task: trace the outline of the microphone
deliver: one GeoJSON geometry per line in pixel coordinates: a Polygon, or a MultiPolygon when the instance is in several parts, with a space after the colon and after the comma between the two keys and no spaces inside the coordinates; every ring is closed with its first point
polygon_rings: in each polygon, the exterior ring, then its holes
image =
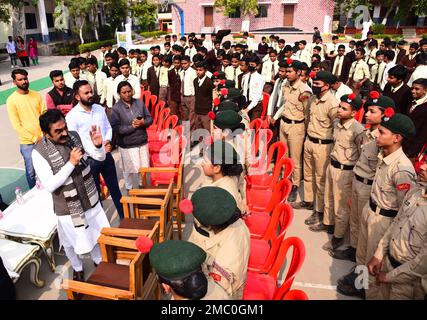
{"type": "MultiPolygon", "coordinates": [[[[71,138],[67,139],[66,146],[70,148],[72,150],[73,150],[75,146],[76,147],[71,139],[69,139],[71,138]]],[[[84,158],[82,157],[80,160],[79,164],[84,166],[88,166],[88,164],[84,158]]]]}

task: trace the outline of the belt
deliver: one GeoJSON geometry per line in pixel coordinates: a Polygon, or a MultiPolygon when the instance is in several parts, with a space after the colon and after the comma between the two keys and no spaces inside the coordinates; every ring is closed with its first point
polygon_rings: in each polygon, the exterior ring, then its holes
{"type": "Polygon", "coordinates": [[[316,138],[315,138],[308,136],[308,138],[311,142],[319,144],[329,144],[333,143],[333,140],[324,140],[316,138]]]}
{"type": "MultiPolygon", "coordinates": [[[[388,217],[394,218],[397,215],[398,211],[396,210],[390,210],[380,208],[379,214],[383,216],[388,217]]],[[[376,212],[377,207],[378,207],[372,199],[371,197],[369,200],[369,205],[372,211],[376,212]]]]}
{"type": "Polygon", "coordinates": [[[283,116],[282,115],[281,120],[288,124],[297,124],[302,123],[306,120],[291,120],[283,116]]]}
{"type": "Polygon", "coordinates": [[[367,179],[368,178],[363,178],[360,176],[356,174],[355,175],[356,180],[357,180],[363,183],[368,185],[372,185],[373,184],[373,180],[367,179]]]}
{"type": "Polygon", "coordinates": [[[183,95],[183,97],[194,97],[194,95],[183,95]]]}
{"type": "Polygon", "coordinates": [[[389,254],[388,255],[388,256],[390,263],[393,267],[395,269],[402,265],[403,264],[399,262],[395,259],[389,254]]]}
{"type": "Polygon", "coordinates": [[[355,167],[354,166],[348,165],[344,165],[337,161],[333,159],[331,159],[331,165],[336,168],[343,170],[351,170],[355,167]]]}

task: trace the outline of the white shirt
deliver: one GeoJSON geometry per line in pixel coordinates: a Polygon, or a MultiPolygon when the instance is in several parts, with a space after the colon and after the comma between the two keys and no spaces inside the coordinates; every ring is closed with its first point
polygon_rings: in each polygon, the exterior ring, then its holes
{"type": "Polygon", "coordinates": [[[414,111],[418,106],[427,102],[427,95],[425,95],[425,96],[419,99],[415,100],[415,104],[412,105],[409,111],[410,113],[414,111]]]}
{"type": "Polygon", "coordinates": [[[238,77],[242,72],[239,67],[235,68],[231,65],[225,69],[225,75],[227,80],[231,80],[235,81],[235,87],[238,88],[238,77]]]}
{"type": "Polygon", "coordinates": [[[104,82],[107,78],[106,74],[102,71],[99,68],[95,73],[95,74],[88,72],[86,76],[88,81],[90,84],[94,93],[95,93],[95,84],[96,82],[96,87],[98,95],[98,96],[102,96],[104,86],[104,82]]]}
{"type": "Polygon", "coordinates": [[[205,47],[208,51],[212,50],[213,46],[213,42],[211,40],[207,41],[209,40],[204,40],[202,44],[204,48],[205,47]]]}
{"type": "Polygon", "coordinates": [[[427,78],[427,65],[418,65],[412,74],[407,84],[410,88],[412,85],[413,81],[414,81],[420,78],[427,78]]]}
{"type": "Polygon", "coordinates": [[[252,73],[246,73],[242,79],[242,83],[243,95],[248,98],[246,99],[251,102],[247,108],[247,111],[249,111],[255,107],[263,98],[263,89],[265,82],[263,76],[257,72],[252,73]],[[249,95],[247,94],[249,89],[249,95]]]}
{"type": "Polygon", "coordinates": [[[193,46],[192,48],[188,47],[185,51],[185,55],[188,55],[190,58],[192,62],[194,55],[198,54],[197,53],[197,49],[193,46]]]}
{"type": "Polygon", "coordinates": [[[6,44],[6,49],[8,54],[11,54],[16,53],[16,45],[15,41],[9,42],[9,40],[6,44]]]}
{"type": "Polygon", "coordinates": [[[182,95],[185,96],[194,96],[195,94],[194,83],[194,79],[198,78],[197,77],[197,73],[193,68],[189,67],[186,71],[182,70],[180,72],[181,84],[183,86],[182,95]]]}
{"type": "Polygon", "coordinates": [[[198,85],[200,88],[203,84],[206,78],[206,73],[205,76],[203,78],[199,78],[198,81],[198,85]]]}
{"type": "Polygon", "coordinates": [[[333,90],[333,93],[335,97],[336,97],[339,102],[341,98],[341,97],[346,94],[350,94],[353,93],[352,89],[348,87],[348,86],[343,83],[341,83],[341,84],[337,91],[333,90]]]}
{"type": "Polygon", "coordinates": [[[114,90],[115,86],[114,79],[111,77],[110,77],[106,79],[103,84],[104,86],[100,102],[102,104],[105,102],[108,108],[112,108],[114,104],[114,90]]]}
{"type": "Polygon", "coordinates": [[[168,85],[168,74],[169,68],[162,66],[160,67],[159,78],[159,85],[162,87],[167,87],[168,85]]]}
{"type": "Polygon", "coordinates": [[[92,105],[91,111],[85,111],[83,107],[79,103],[66,115],[66,122],[69,130],[77,131],[82,141],[83,146],[86,153],[91,157],[95,159],[98,151],[96,149],[90,137],[90,132],[93,124],[100,127],[102,136],[104,141],[111,141],[112,137],[112,129],[109,122],[103,107],[97,104],[92,105]]]}
{"type": "Polygon", "coordinates": [[[277,73],[279,70],[279,63],[277,59],[273,62],[270,59],[263,63],[262,71],[262,75],[264,79],[265,82],[271,82],[271,81],[277,73]]]}
{"type": "Polygon", "coordinates": [[[275,116],[272,114],[275,107],[283,105],[283,99],[282,90],[287,81],[287,79],[282,80],[282,82],[280,78],[275,82],[268,104],[267,111],[267,115],[270,116],[275,116]],[[278,96],[277,95],[276,105],[273,105],[273,94],[277,94],[278,96]],[[280,84],[280,88],[278,88],[279,83],[280,84]]]}
{"type": "Polygon", "coordinates": [[[376,63],[376,64],[372,66],[371,73],[371,79],[370,77],[371,82],[378,84],[381,84],[383,78],[386,65],[386,63],[385,62],[381,62],[381,64],[376,63]],[[378,73],[378,78],[377,76],[378,73]],[[375,79],[376,78],[378,79],[375,79]]]}
{"type": "Polygon", "coordinates": [[[366,50],[366,54],[364,59],[367,63],[368,65],[372,65],[376,64],[376,52],[379,50],[375,48],[371,50],[371,49],[366,50]]]}
{"type": "Polygon", "coordinates": [[[341,74],[344,61],[344,55],[342,56],[337,55],[335,58],[334,65],[332,67],[332,73],[338,76],[342,75],[341,74]],[[336,68],[338,68],[336,74],[335,73],[336,68]]]}
{"type": "Polygon", "coordinates": [[[140,79],[145,80],[147,80],[147,72],[148,70],[152,65],[151,61],[148,60],[146,61],[141,65],[143,66],[139,68],[143,69],[141,70],[140,79]]]}
{"type": "Polygon", "coordinates": [[[126,77],[124,75],[120,75],[115,78],[114,83],[115,83],[114,90],[114,96],[117,102],[120,98],[117,92],[117,88],[118,84],[122,81],[128,81],[131,85],[134,91],[133,99],[140,99],[141,95],[141,91],[140,80],[134,75],[130,74],[128,78],[124,78],[126,77]]]}
{"type": "Polygon", "coordinates": [[[310,52],[306,49],[302,49],[304,50],[298,50],[295,55],[296,55],[298,61],[303,62],[310,66],[311,64],[311,59],[310,52]]]}
{"type": "Polygon", "coordinates": [[[384,70],[383,77],[382,81],[380,85],[381,89],[384,90],[384,88],[388,81],[387,82],[388,77],[388,73],[390,69],[394,67],[396,64],[394,62],[391,62],[387,63],[385,68],[384,70]]]}
{"type": "Polygon", "coordinates": [[[74,78],[74,77],[71,72],[69,72],[64,74],[65,85],[70,88],[73,88],[74,83],[79,80],[87,80],[87,79],[86,75],[80,73],[79,79],[74,78]]]}

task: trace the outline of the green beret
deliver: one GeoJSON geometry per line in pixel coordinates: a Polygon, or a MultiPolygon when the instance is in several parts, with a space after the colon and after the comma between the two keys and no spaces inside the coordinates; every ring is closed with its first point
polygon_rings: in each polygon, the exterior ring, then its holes
{"type": "Polygon", "coordinates": [[[327,71],[318,71],[313,79],[313,81],[322,81],[328,84],[333,84],[334,82],[334,77],[332,73],[327,71]]]}
{"type": "Polygon", "coordinates": [[[239,111],[245,107],[246,103],[246,97],[243,95],[242,94],[240,90],[234,87],[233,87],[226,89],[229,91],[228,92],[227,96],[221,96],[221,100],[230,100],[238,104],[239,108],[237,111],[239,111]]]}
{"type": "Polygon", "coordinates": [[[229,192],[224,189],[217,187],[202,187],[195,192],[191,197],[191,201],[193,205],[193,215],[203,226],[218,226],[223,224],[229,220],[236,212],[237,206],[235,199],[229,192]]]}
{"type": "Polygon", "coordinates": [[[406,138],[410,138],[414,137],[416,133],[416,129],[414,124],[412,120],[407,116],[400,113],[396,113],[392,115],[391,116],[387,114],[388,110],[387,109],[382,120],[381,125],[396,134],[399,134],[406,138]]]}
{"type": "Polygon", "coordinates": [[[362,99],[358,96],[357,96],[353,93],[351,94],[346,94],[341,97],[340,100],[343,102],[349,103],[352,106],[353,110],[359,111],[363,104],[363,103],[362,99]]]}
{"type": "Polygon", "coordinates": [[[293,67],[292,68],[298,69],[296,70],[301,70],[303,65],[300,61],[291,59],[292,58],[289,58],[283,61],[287,68],[293,67]]]}
{"type": "Polygon", "coordinates": [[[215,71],[212,76],[211,79],[213,80],[217,80],[217,79],[221,80],[222,79],[226,79],[226,77],[225,72],[221,71],[215,71]]]}
{"type": "Polygon", "coordinates": [[[368,98],[365,103],[365,107],[374,106],[384,109],[391,107],[391,108],[395,109],[395,104],[393,100],[387,96],[381,95],[376,91],[371,91],[368,98]]]}
{"type": "Polygon", "coordinates": [[[215,126],[221,129],[229,129],[234,130],[240,128],[240,124],[242,120],[242,118],[236,111],[230,110],[226,110],[217,113],[213,123],[215,126]]]}
{"type": "Polygon", "coordinates": [[[220,111],[231,110],[236,111],[234,112],[239,112],[241,109],[238,104],[230,100],[223,100],[218,106],[214,108],[214,112],[216,113],[220,111]]]}
{"type": "Polygon", "coordinates": [[[233,80],[226,80],[224,87],[229,88],[227,89],[235,88],[235,81],[233,80]]]}
{"type": "Polygon", "coordinates": [[[197,270],[206,259],[206,252],[196,245],[190,242],[181,240],[166,240],[165,242],[154,244],[149,254],[149,260],[151,265],[155,270],[157,274],[167,279],[172,280],[180,279],[197,270]]]}
{"type": "Polygon", "coordinates": [[[209,159],[212,164],[239,164],[239,155],[231,144],[221,140],[218,140],[206,148],[206,155],[209,159]]]}

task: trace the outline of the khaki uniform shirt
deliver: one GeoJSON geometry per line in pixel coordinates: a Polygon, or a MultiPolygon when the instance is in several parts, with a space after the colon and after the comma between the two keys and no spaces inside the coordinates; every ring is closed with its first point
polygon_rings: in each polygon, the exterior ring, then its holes
{"type": "Polygon", "coordinates": [[[307,131],[307,133],[310,137],[325,140],[333,140],[333,123],[336,117],[339,104],[339,102],[329,90],[324,96],[319,99],[314,95],[310,98],[309,104],[310,108],[310,116],[307,131]]]}
{"type": "Polygon", "coordinates": [[[214,182],[213,181],[208,184],[209,186],[213,186],[221,188],[227,191],[232,195],[236,202],[240,210],[242,209],[242,197],[239,191],[238,185],[239,183],[239,177],[233,176],[234,177],[228,176],[224,176],[224,177],[214,182]]]}
{"type": "Polygon", "coordinates": [[[414,168],[411,162],[403,152],[402,148],[400,148],[388,156],[384,157],[381,150],[378,156],[378,164],[372,188],[371,197],[380,208],[390,210],[399,210],[399,209],[403,203],[403,200],[406,194],[411,188],[415,187],[415,178],[416,176],[414,168]]]}
{"type": "Polygon", "coordinates": [[[396,283],[408,283],[412,282],[414,278],[419,278],[427,275],[427,203],[426,184],[423,183],[413,188],[407,194],[403,202],[398,214],[381,240],[376,250],[375,257],[382,260],[388,253],[402,265],[387,273],[386,280],[396,283]]]}
{"type": "MultiPolygon", "coordinates": [[[[239,219],[222,231],[216,234],[211,231],[205,230],[209,232],[209,237],[200,234],[194,227],[188,241],[192,242],[206,251],[207,257],[203,269],[206,275],[210,277],[225,290],[232,299],[241,299],[243,294],[243,290],[246,279],[247,269],[249,259],[250,243],[250,234],[248,229],[243,220],[239,219]]],[[[194,223],[200,225],[195,218],[194,223]]]]}
{"type": "Polygon", "coordinates": [[[359,158],[361,150],[361,146],[363,141],[363,137],[365,129],[359,122],[354,119],[351,119],[343,125],[339,122],[336,123],[334,130],[334,145],[331,154],[331,158],[337,161],[343,165],[354,165],[359,158]]]}
{"type": "Polygon", "coordinates": [[[297,121],[304,120],[308,114],[308,100],[312,94],[307,91],[307,87],[302,81],[298,80],[292,85],[287,81],[286,81],[282,88],[282,94],[285,101],[284,105],[284,109],[281,115],[291,120],[295,120],[297,121]]]}
{"type": "Polygon", "coordinates": [[[372,131],[369,130],[365,131],[363,146],[362,144],[360,156],[354,167],[353,172],[359,176],[366,179],[373,180],[375,176],[376,169],[378,161],[378,154],[379,150],[376,143],[376,138],[380,132],[376,129],[372,131]]]}
{"type": "Polygon", "coordinates": [[[368,64],[365,61],[361,60],[359,61],[355,61],[353,62],[349,72],[349,79],[353,79],[355,82],[359,82],[366,78],[370,80],[370,73],[368,64]]]}

